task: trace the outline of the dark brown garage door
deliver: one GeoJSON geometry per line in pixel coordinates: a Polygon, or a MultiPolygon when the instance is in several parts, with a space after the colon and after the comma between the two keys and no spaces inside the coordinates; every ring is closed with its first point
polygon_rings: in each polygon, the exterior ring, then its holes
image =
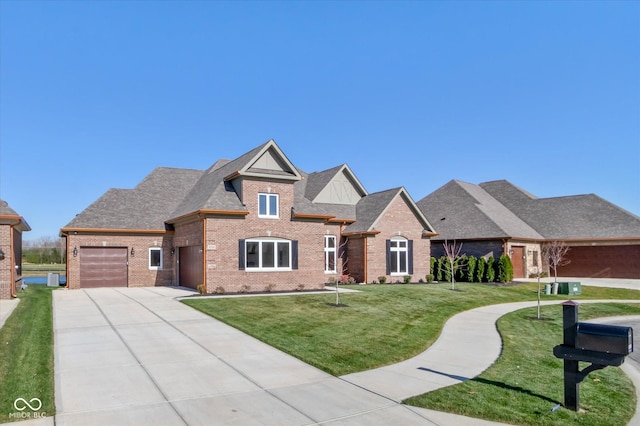
{"type": "Polygon", "coordinates": [[[126,287],[128,284],[127,248],[107,247],[81,247],[80,252],[80,286],[83,288],[108,287],[126,287]]]}
{"type": "Polygon", "coordinates": [[[568,277],[620,278],[640,278],[640,245],[621,245],[617,246],[572,246],[567,253],[567,257],[571,262],[566,265],[558,268],[558,275],[568,277]]]}
{"type": "Polygon", "coordinates": [[[184,287],[197,288],[197,286],[203,283],[203,262],[202,247],[200,246],[179,247],[179,285],[184,287]]]}

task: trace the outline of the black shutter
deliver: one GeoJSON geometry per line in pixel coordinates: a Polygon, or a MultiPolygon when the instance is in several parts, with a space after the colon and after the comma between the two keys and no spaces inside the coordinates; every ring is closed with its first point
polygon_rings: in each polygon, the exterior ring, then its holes
{"type": "Polygon", "coordinates": [[[408,274],[410,274],[410,275],[414,273],[413,268],[413,240],[408,240],[408,274]]]}
{"type": "Polygon", "coordinates": [[[245,240],[240,238],[239,242],[238,246],[239,246],[238,252],[239,264],[239,270],[245,270],[245,254],[246,250],[245,245],[245,240]]]}
{"type": "Polygon", "coordinates": [[[391,246],[391,240],[386,240],[386,275],[390,275],[391,269],[391,260],[390,256],[391,256],[390,250],[391,246]]]}
{"type": "Polygon", "coordinates": [[[291,241],[291,245],[292,255],[291,253],[292,259],[292,266],[291,264],[292,269],[297,270],[298,268],[298,240],[293,240],[291,241]]]}

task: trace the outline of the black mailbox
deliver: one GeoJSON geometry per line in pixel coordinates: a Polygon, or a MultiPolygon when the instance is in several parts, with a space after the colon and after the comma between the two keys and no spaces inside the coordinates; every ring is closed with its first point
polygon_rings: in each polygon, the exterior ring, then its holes
{"type": "Polygon", "coordinates": [[[614,354],[627,355],[633,351],[633,329],[630,327],[578,322],[576,329],[576,334],[575,347],[581,349],[593,351],[604,352],[614,354]]]}

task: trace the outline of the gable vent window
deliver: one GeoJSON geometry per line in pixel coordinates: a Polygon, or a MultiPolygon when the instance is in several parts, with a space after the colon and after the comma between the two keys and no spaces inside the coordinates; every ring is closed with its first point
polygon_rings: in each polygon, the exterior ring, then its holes
{"type": "Polygon", "coordinates": [[[149,248],[149,269],[152,270],[158,270],[162,269],[162,248],[149,248]]]}
{"type": "Polygon", "coordinates": [[[278,210],[279,212],[279,199],[278,194],[273,194],[259,193],[259,209],[258,216],[262,218],[279,218],[278,210]]]}

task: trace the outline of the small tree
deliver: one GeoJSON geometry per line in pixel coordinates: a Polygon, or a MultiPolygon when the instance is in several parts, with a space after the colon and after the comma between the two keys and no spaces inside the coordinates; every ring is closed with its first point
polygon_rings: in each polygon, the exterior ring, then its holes
{"type": "Polygon", "coordinates": [[[462,262],[459,256],[461,250],[463,245],[464,244],[460,243],[459,247],[454,240],[451,244],[446,239],[443,244],[447,259],[450,273],[450,280],[452,284],[452,289],[455,289],[455,280],[456,272],[461,266],[462,262]]]}
{"type": "Polygon", "coordinates": [[[513,277],[513,266],[510,257],[505,254],[502,254],[499,259],[499,271],[498,278],[501,283],[506,283],[512,281],[513,277]]]}
{"type": "Polygon", "coordinates": [[[492,255],[487,259],[486,272],[487,282],[491,283],[495,281],[495,259],[492,255]]]}
{"type": "Polygon", "coordinates": [[[477,272],[476,274],[477,278],[477,282],[481,283],[484,279],[486,265],[486,261],[484,257],[480,257],[476,265],[477,272]]]}
{"type": "Polygon", "coordinates": [[[542,255],[548,259],[550,265],[554,270],[554,282],[557,282],[557,271],[558,267],[566,265],[570,263],[570,259],[566,259],[566,255],[570,248],[562,241],[554,241],[547,243],[543,244],[542,249],[542,255]]]}
{"type": "Polygon", "coordinates": [[[477,260],[474,256],[469,256],[467,260],[467,281],[471,282],[475,282],[475,275],[477,260]]]}

